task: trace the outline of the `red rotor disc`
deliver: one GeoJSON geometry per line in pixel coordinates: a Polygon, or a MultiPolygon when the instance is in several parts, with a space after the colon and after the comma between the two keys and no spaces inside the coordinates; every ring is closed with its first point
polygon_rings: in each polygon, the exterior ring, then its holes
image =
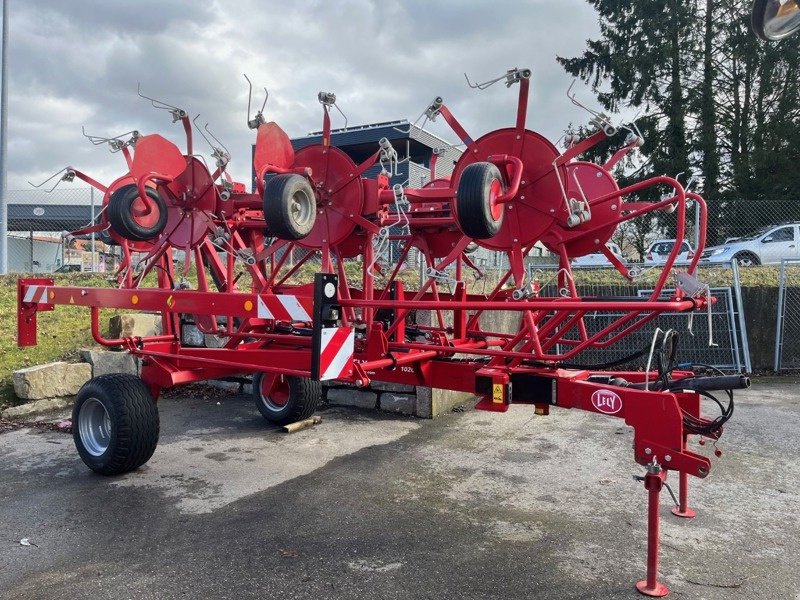
{"type": "MultiPolygon", "coordinates": [[[[560,185],[552,163],[560,155],[555,146],[541,135],[528,130],[520,138],[517,128],[509,128],[493,131],[476,140],[460,158],[452,175],[453,181],[458,181],[462,172],[467,165],[481,161],[487,161],[490,155],[508,155],[518,157],[523,163],[522,182],[517,195],[505,205],[505,215],[499,232],[493,238],[474,240],[481,246],[496,250],[505,250],[534,243],[554,224],[560,207],[564,204],[560,185]]],[[[566,169],[560,166],[562,181],[566,181],[566,169]]]]}
{"type": "Polygon", "coordinates": [[[360,177],[356,177],[338,189],[342,182],[353,176],[356,171],[356,164],[341,150],[332,146],[314,145],[299,150],[295,155],[294,167],[309,167],[313,170],[311,176],[317,198],[318,210],[316,222],[310,234],[297,243],[303,247],[318,249],[326,242],[331,246],[339,244],[349,237],[356,227],[356,223],[350,215],[361,216],[364,200],[364,195],[360,177]]]}
{"type": "Polygon", "coordinates": [[[567,165],[568,176],[567,197],[571,199],[582,200],[585,196],[591,208],[591,220],[572,228],[558,226],[551,229],[542,237],[542,242],[552,250],[563,243],[570,257],[578,257],[598,251],[610,240],[617,226],[611,222],[619,217],[622,200],[617,197],[598,204],[593,203],[594,200],[619,189],[615,178],[599,165],[588,162],[575,162],[567,165]]]}

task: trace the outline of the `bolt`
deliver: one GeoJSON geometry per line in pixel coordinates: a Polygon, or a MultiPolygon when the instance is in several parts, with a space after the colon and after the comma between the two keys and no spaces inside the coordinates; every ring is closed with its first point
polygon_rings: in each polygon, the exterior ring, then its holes
{"type": "Polygon", "coordinates": [[[552,208],[548,211],[552,214],[555,213],[555,209],[552,208]]]}
{"type": "Polygon", "coordinates": [[[520,184],[521,185],[523,186],[526,185],[526,181],[524,180],[522,180],[520,184]]]}
{"type": "Polygon", "coordinates": [[[611,207],[612,210],[617,210],[617,206],[616,204],[612,204],[611,207]]]}
{"type": "Polygon", "coordinates": [[[645,454],[649,455],[652,454],[652,449],[650,448],[645,448],[645,454]]]}
{"type": "Polygon", "coordinates": [[[521,139],[521,137],[522,136],[518,135],[516,137],[517,140],[521,139]]]}
{"type": "Polygon", "coordinates": [[[667,454],[664,458],[666,462],[671,462],[672,458],[671,455],[667,454]]]}
{"type": "Polygon", "coordinates": [[[600,240],[596,238],[595,238],[594,242],[595,244],[599,244],[600,242],[600,240]]]}
{"type": "Polygon", "coordinates": [[[519,199],[524,200],[525,198],[525,196],[523,195],[519,197],[521,198],[519,199]]]}
{"type": "Polygon", "coordinates": [[[518,243],[518,239],[516,238],[514,238],[513,241],[514,243],[518,243]]]}
{"type": "Polygon", "coordinates": [[[362,380],[360,379],[358,380],[356,380],[355,385],[358,387],[362,387],[364,385],[362,380]]]}

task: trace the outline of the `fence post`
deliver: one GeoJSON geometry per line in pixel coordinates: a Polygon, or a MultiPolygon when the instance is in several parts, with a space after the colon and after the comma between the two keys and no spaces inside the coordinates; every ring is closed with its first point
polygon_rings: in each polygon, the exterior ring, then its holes
{"type": "Polygon", "coordinates": [[[777,318],[775,342],[774,365],[774,371],[777,372],[780,370],[783,323],[783,315],[785,308],[784,303],[785,279],[786,259],[782,259],[781,264],[779,280],[779,291],[777,307],[777,318]]]}

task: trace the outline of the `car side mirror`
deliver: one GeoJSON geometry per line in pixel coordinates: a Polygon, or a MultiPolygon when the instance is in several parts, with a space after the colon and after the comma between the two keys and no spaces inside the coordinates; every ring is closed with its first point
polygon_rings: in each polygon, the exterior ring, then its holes
{"type": "Polygon", "coordinates": [[[753,30],[760,39],[773,41],[780,40],[796,32],[800,27],[800,4],[795,0],[754,0],[751,12],[751,21],[753,30]]]}
{"type": "Polygon", "coordinates": [[[769,243],[774,241],[773,237],[771,235],[765,237],[761,240],[763,244],[764,243],[769,243]]]}

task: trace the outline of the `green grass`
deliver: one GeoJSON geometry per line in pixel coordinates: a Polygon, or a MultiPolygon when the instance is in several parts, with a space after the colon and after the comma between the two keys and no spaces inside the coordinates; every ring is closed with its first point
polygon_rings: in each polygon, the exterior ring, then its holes
{"type": "MultiPolygon", "coordinates": [[[[77,357],[79,349],[93,345],[90,329],[90,315],[88,307],[56,306],[55,311],[38,313],[38,345],[20,349],[16,343],[17,333],[16,302],[17,280],[21,275],[0,276],[0,407],[19,402],[13,391],[11,380],[12,372],[18,369],[58,360],[67,360],[77,357]]],[[[102,275],[79,274],[63,274],[55,277],[56,284],[64,286],[77,285],[87,287],[101,287],[109,284],[102,275]]],[[[101,313],[101,323],[107,324],[108,318],[116,312],[104,309],[101,313]]]]}

